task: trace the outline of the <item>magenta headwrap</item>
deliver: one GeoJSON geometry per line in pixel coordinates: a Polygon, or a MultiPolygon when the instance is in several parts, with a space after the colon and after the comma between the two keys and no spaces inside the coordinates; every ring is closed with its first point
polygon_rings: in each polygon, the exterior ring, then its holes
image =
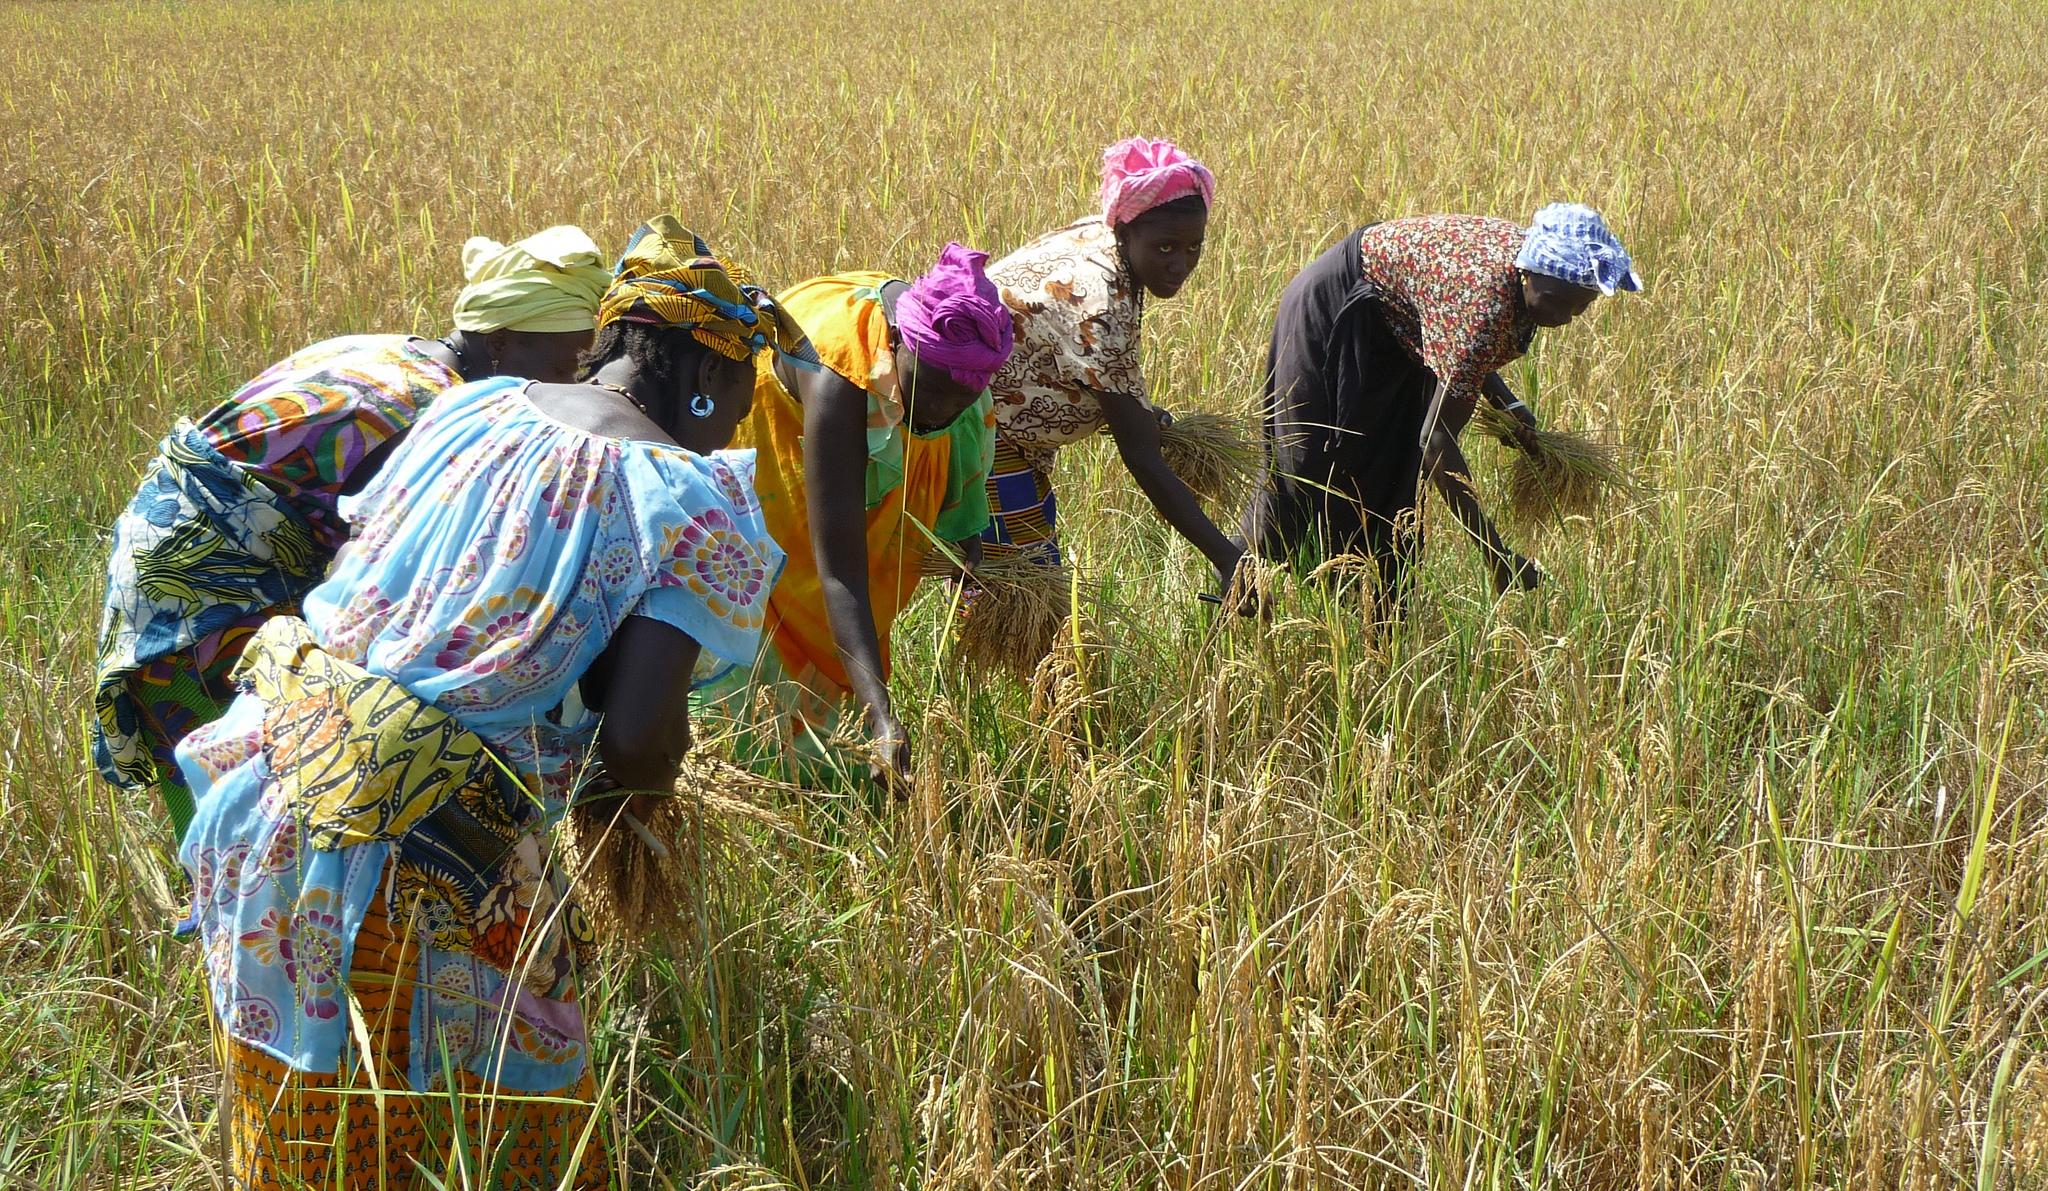
{"type": "Polygon", "coordinates": [[[1213,204],[1214,178],[1207,168],[1170,141],[1131,136],[1108,147],[1103,154],[1101,201],[1105,222],[1113,229],[1153,208],[1191,194],[1199,194],[1206,206],[1213,204]]]}
{"type": "Polygon", "coordinates": [[[984,390],[1010,355],[1013,341],[1012,318],[995,285],[984,273],[988,254],[949,242],[932,268],[913,283],[897,302],[896,325],[903,340],[920,359],[938,365],[965,387],[984,390]]]}

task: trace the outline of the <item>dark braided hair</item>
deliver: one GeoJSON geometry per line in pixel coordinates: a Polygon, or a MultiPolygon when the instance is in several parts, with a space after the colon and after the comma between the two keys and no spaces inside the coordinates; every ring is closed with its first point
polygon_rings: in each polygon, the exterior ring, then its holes
{"type": "Polygon", "coordinates": [[[686,328],[657,326],[622,320],[609,323],[597,332],[594,342],[579,358],[579,380],[588,381],[600,368],[622,357],[630,361],[643,378],[652,383],[636,393],[657,422],[670,425],[679,424],[704,353],[708,351],[686,328]]]}

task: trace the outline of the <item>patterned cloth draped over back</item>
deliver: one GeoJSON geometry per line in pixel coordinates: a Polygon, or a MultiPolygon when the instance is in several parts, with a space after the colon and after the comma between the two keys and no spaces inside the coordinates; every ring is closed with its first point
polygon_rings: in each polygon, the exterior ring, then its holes
{"type": "Polygon", "coordinates": [[[545,840],[594,741],[595,718],[566,696],[627,615],[648,616],[679,628],[703,645],[700,680],[753,660],[781,554],[767,534],[751,489],[751,452],[697,456],[674,446],[601,437],[554,422],[525,397],[523,382],[501,379],[460,386],[441,397],[362,495],[341,505],[358,534],[327,580],[304,597],[305,621],[275,621],[252,648],[242,693],[222,719],[186,738],[178,757],[199,799],[180,857],[194,877],[194,920],[203,937],[213,1009],[250,1072],[347,1073],[352,1052],[343,993],[358,965],[352,948],[379,892],[395,889],[392,930],[417,940],[404,965],[407,1053],[392,1058],[412,1090],[446,1087],[447,1065],[461,1081],[515,1093],[558,1093],[585,1080],[586,1040],[574,973],[589,932],[549,860],[545,840]],[[493,865],[465,870],[419,825],[446,805],[504,849],[493,865]]]}
{"type": "MultiPolygon", "coordinates": [[[[891,626],[919,587],[919,562],[936,541],[951,542],[978,536],[989,523],[985,484],[992,452],[992,414],[986,393],[945,429],[924,435],[911,430],[906,421],[882,295],[888,274],[863,272],[816,278],[793,287],[778,300],[805,330],[824,365],[868,394],[865,495],[870,598],[886,676],[891,626]]],[[[763,513],[772,535],[789,555],[789,565],[772,596],[769,627],[781,672],[829,705],[849,688],[826,615],[821,578],[812,552],[802,457],[803,411],[762,356],[747,434],[760,452],[757,481],[763,513]]]]}
{"type": "Polygon", "coordinates": [[[348,476],[368,454],[410,425],[429,401],[459,380],[455,373],[405,336],[358,336],[324,340],[274,365],[195,422],[183,420],[160,445],[134,498],[114,527],[96,685],[93,754],[107,780],[132,789],[158,782],[179,832],[190,815],[190,799],[171,751],[188,730],[219,715],[231,693],[227,679],[249,635],[271,614],[292,610],[349,534],[336,506],[348,476]]]}
{"type": "Polygon", "coordinates": [[[1015,351],[991,384],[998,440],[997,461],[988,487],[993,519],[985,537],[993,544],[1032,549],[1057,558],[1057,522],[1052,470],[1058,449],[1101,432],[1106,421],[1097,394],[1125,395],[1152,409],[1141,365],[1141,328],[1144,292],[1123,265],[1116,237],[1100,217],[1090,217],[1040,237],[1001,260],[989,270],[1011,312],[1016,331],[1015,351]]]}
{"type": "Polygon", "coordinates": [[[1392,220],[1366,228],[1358,239],[1363,283],[1375,294],[1390,330],[1414,360],[1431,371],[1447,388],[1446,403],[1471,409],[1487,376],[1526,353],[1536,328],[1523,301],[1515,261],[1527,236],[1526,229],[1511,221],[1483,216],[1437,215],[1392,220]]]}

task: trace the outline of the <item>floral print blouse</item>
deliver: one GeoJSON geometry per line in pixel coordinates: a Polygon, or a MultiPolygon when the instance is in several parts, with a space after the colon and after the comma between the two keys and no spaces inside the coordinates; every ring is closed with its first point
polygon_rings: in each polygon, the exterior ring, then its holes
{"type": "Polygon", "coordinates": [[[1475,403],[1486,377],[1527,352],[1536,328],[1523,301],[1516,259],[1527,232],[1521,225],[1503,219],[1463,215],[1435,215],[1392,220],[1366,228],[1360,237],[1363,281],[1376,291],[1393,333],[1406,350],[1447,386],[1446,401],[1468,407],[1475,403]]]}

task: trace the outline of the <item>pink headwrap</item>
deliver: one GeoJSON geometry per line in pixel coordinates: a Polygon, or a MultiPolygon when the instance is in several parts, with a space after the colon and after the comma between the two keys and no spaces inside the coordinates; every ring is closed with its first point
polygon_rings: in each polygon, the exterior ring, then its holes
{"type": "Polygon", "coordinates": [[[922,359],[942,368],[965,387],[984,390],[1009,356],[1013,341],[1012,318],[995,285],[984,273],[988,254],[949,242],[932,269],[916,280],[897,302],[897,328],[905,343],[922,359]]]}
{"type": "Polygon", "coordinates": [[[1108,147],[1103,154],[1101,201],[1105,222],[1113,229],[1160,205],[1191,194],[1199,194],[1205,205],[1213,204],[1214,178],[1207,168],[1170,141],[1131,136],[1108,147]]]}

